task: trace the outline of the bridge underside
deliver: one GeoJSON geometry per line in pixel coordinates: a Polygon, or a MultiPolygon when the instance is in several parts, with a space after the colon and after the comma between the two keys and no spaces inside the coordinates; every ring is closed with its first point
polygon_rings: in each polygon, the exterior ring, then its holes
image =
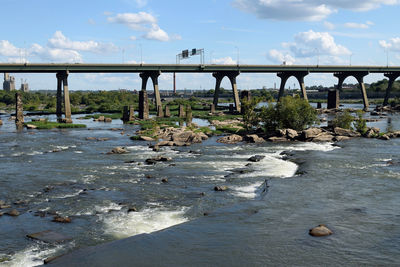
{"type": "Polygon", "coordinates": [[[362,66],[327,66],[269,65],[191,65],[169,64],[31,64],[26,64],[0,64],[0,72],[9,73],[56,73],[57,81],[57,117],[59,121],[67,122],[71,122],[71,111],[68,87],[68,75],[71,73],[139,73],[142,80],[142,85],[140,93],[139,116],[142,119],[148,119],[149,107],[146,88],[149,77],[152,81],[154,90],[155,103],[158,115],[162,117],[163,111],[159,90],[158,79],[162,72],[170,73],[174,73],[178,72],[183,73],[211,73],[216,80],[213,105],[217,107],[221,82],[224,77],[228,77],[232,86],[232,91],[234,102],[235,112],[241,112],[237,83],[237,78],[240,73],[276,73],[281,80],[278,101],[284,95],[284,91],[287,80],[292,76],[296,78],[299,83],[302,97],[308,100],[304,79],[309,73],[331,73],[338,78],[337,90],[341,91],[344,80],[348,77],[352,76],[356,78],[359,84],[365,111],[369,106],[363,78],[370,73],[383,73],[389,80],[383,105],[387,105],[390,97],[390,92],[394,82],[400,75],[400,67],[362,66]],[[65,117],[62,118],[63,109],[65,117]]]}

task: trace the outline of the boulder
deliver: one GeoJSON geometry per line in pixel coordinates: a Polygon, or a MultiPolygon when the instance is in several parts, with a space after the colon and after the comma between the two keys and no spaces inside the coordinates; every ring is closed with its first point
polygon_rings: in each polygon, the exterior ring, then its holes
{"type": "Polygon", "coordinates": [[[202,143],[203,140],[207,140],[208,138],[208,137],[205,133],[201,132],[197,132],[199,133],[193,133],[193,134],[190,141],[193,143],[202,143]]]}
{"type": "Polygon", "coordinates": [[[168,179],[166,178],[164,178],[160,181],[163,183],[168,183],[168,179]]]}
{"type": "Polygon", "coordinates": [[[99,121],[104,122],[105,118],[104,116],[98,116],[100,117],[96,120],[99,121]]]}
{"type": "Polygon", "coordinates": [[[104,120],[104,122],[108,122],[106,123],[112,122],[112,118],[110,118],[106,117],[104,120]]]}
{"type": "Polygon", "coordinates": [[[133,206],[131,207],[129,207],[127,212],[129,213],[132,212],[137,212],[137,208],[133,206]]]}
{"type": "Polygon", "coordinates": [[[218,143],[231,144],[235,144],[243,141],[243,138],[241,136],[234,134],[233,135],[225,136],[218,139],[217,140],[218,143]]]}
{"type": "Polygon", "coordinates": [[[61,223],[70,223],[72,222],[71,218],[67,217],[58,216],[54,216],[52,221],[54,222],[61,223]]]}
{"type": "Polygon", "coordinates": [[[286,137],[290,139],[294,139],[298,137],[298,132],[295,130],[289,128],[287,129],[286,130],[286,137]]]}
{"type": "Polygon", "coordinates": [[[334,137],[334,136],[328,133],[323,132],[312,139],[313,142],[332,142],[334,137]]]}
{"type": "Polygon", "coordinates": [[[0,209],[6,209],[11,208],[11,206],[7,204],[2,204],[4,205],[0,205],[0,209]]]}
{"type": "Polygon", "coordinates": [[[173,159],[169,157],[160,156],[156,156],[158,157],[150,158],[145,160],[145,163],[149,165],[156,164],[158,162],[163,162],[170,161],[173,159]]]}
{"type": "Polygon", "coordinates": [[[368,129],[365,134],[365,137],[370,138],[374,138],[378,136],[379,136],[380,129],[375,127],[371,127],[373,128],[368,128],[368,129]]]}
{"type": "Polygon", "coordinates": [[[129,152],[124,148],[122,147],[116,147],[112,149],[110,153],[109,151],[107,154],[121,154],[129,152]]]}
{"type": "Polygon", "coordinates": [[[182,132],[174,133],[172,136],[172,141],[174,141],[186,143],[191,141],[193,133],[192,131],[186,131],[182,132]]]}
{"type": "Polygon", "coordinates": [[[339,128],[341,127],[335,127],[334,130],[335,135],[342,136],[353,137],[357,137],[361,136],[360,133],[357,132],[349,129],[339,128]]]}
{"type": "Polygon", "coordinates": [[[154,139],[150,137],[146,136],[139,136],[139,139],[143,141],[154,141],[154,139]]]}
{"type": "Polygon", "coordinates": [[[333,234],[333,232],[328,228],[324,225],[322,224],[309,230],[309,234],[312,236],[318,237],[327,236],[333,234]]]}
{"type": "Polygon", "coordinates": [[[256,155],[251,157],[247,160],[253,162],[258,162],[265,158],[265,156],[261,155],[256,155]]]}
{"type": "Polygon", "coordinates": [[[380,136],[379,135],[379,139],[384,140],[390,140],[390,137],[388,135],[384,134],[380,136]]]}
{"type": "Polygon", "coordinates": [[[224,191],[228,190],[228,187],[226,186],[215,186],[214,189],[214,191],[224,191]]]}
{"type": "Polygon", "coordinates": [[[388,133],[386,134],[390,137],[388,138],[396,138],[400,137],[400,131],[397,131],[388,133]]]}
{"type": "Polygon", "coordinates": [[[245,136],[245,140],[250,143],[262,143],[266,141],[261,137],[257,136],[259,135],[253,134],[251,135],[247,135],[245,136]]]}
{"type": "Polygon", "coordinates": [[[301,136],[301,137],[303,140],[307,140],[312,139],[316,137],[323,132],[322,131],[320,128],[310,128],[306,130],[303,130],[301,136]]]}
{"type": "Polygon", "coordinates": [[[174,142],[172,141],[162,141],[158,143],[154,146],[156,147],[157,145],[158,147],[163,146],[173,146],[174,144],[174,142]]]}
{"type": "Polygon", "coordinates": [[[26,128],[29,129],[37,129],[37,126],[32,124],[26,124],[26,128]]]}
{"type": "Polygon", "coordinates": [[[19,211],[15,210],[17,209],[12,209],[14,210],[11,210],[5,213],[7,215],[15,217],[20,215],[19,211]]]}
{"type": "Polygon", "coordinates": [[[272,136],[274,137],[270,137],[269,136],[268,141],[273,142],[286,142],[289,140],[285,137],[280,137],[272,136]]]}
{"type": "Polygon", "coordinates": [[[3,122],[0,118],[0,126],[3,125],[3,122]]]}

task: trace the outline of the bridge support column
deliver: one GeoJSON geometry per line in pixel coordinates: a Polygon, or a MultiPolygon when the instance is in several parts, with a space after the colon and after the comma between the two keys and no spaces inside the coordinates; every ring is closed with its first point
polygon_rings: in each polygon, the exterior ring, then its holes
{"type": "Polygon", "coordinates": [[[280,72],[276,75],[281,78],[281,83],[278,98],[278,102],[282,96],[283,97],[285,86],[288,79],[292,76],[293,76],[298,80],[301,91],[301,92],[303,99],[307,100],[308,102],[308,97],[306,91],[304,80],[304,77],[308,75],[310,73],[307,71],[303,71],[299,72],[280,72]]]}
{"type": "Polygon", "coordinates": [[[370,73],[368,72],[363,72],[359,71],[361,72],[346,72],[334,73],[334,76],[338,78],[338,81],[337,90],[341,91],[344,80],[348,77],[352,76],[357,79],[357,80],[359,84],[364,106],[364,111],[368,110],[369,104],[365,87],[363,80],[364,77],[370,73]]]}
{"type": "Polygon", "coordinates": [[[388,87],[386,91],[385,98],[383,104],[383,106],[387,106],[388,105],[388,101],[390,97],[390,92],[394,83],[395,80],[399,77],[400,77],[400,73],[398,72],[392,72],[390,73],[385,73],[384,76],[388,78],[389,78],[388,87]]]}
{"type": "Polygon", "coordinates": [[[68,84],[68,78],[69,72],[67,71],[61,71],[63,72],[59,72],[56,74],[57,80],[57,103],[56,110],[57,120],[60,122],[68,123],[72,123],[70,102],[68,84]],[[62,115],[62,104],[64,104],[64,111],[65,117],[63,120],[62,115]],[[62,96],[62,90],[64,94],[64,99],[62,96]]]}
{"type": "MultiPolygon", "coordinates": [[[[142,78],[142,91],[146,91],[147,82],[150,77],[153,83],[154,93],[156,109],[158,114],[160,108],[162,108],[160,93],[159,91],[158,78],[161,73],[160,71],[148,71],[140,73],[140,77],[142,78]]],[[[147,106],[148,108],[148,104],[147,102],[147,106]]]]}
{"type": "Polygon", "coordinates": [[[214,97],[213,103],[215,107],[216,108],[217,108],[219,95],[220,87],[222,80],[225,76],[228,77],[231,83],[232,87],[233,99],[234,97],[235,112],[236,112],[240,113],[240,109],[241,111],[239,96],[237,86],[236,77],[241,73],[234,71],[230,72],[214,72],[212,77],[216,78],[216,83],[214,97]]]}

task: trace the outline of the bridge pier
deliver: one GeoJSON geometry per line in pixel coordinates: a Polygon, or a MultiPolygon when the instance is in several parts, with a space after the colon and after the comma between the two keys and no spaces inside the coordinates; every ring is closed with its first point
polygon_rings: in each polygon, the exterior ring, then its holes
{"type": "Polygon", "coordinates": [[[67,71],[61,71],[56,73],[57,81],[57,100],[56,113],[58,122],[71,123],[72,123],[70,102],[68,86],[68,78],[69,72],[67,71]],[[65,117],[63,120],[62,115],[62,105],[64,102],[64,109],[65,117]],[[62,92],[64,93],[64,97],[62,97],[62,92]]]}
{"type": "Polygon", "coordinates": [[[338,81],[337,90],[341,91],[344,80],[349,77],[352,76],[357,79],[357,80],[359,84],[363,100],[364,108],[365,111],[368,110],[369,104],[365,87],[363,80],[364,77],[370,73],[367,71],[360,71],[358,72],[340,72],[334,73],[334,76],[338,78],[338,81]]]}
{"type": "Polygon", "coordinates": [[[388,87],[386,91],[385,98],[383,104],[383,106],[387,106],[388,105],[388,101],[390,97],[390,92],[394,83],[395,80],[399,77],[400,77],[400,72],[392,72],[388,73],[385,73],[384,76],[388,78],[389,78],[388,87]]]}
{"type": "MultiPolygon", "coordinates": [[[[142,78],[142,86],[141,91],[146,91],[147,82],[150,77],[152,79],[154,91],[155,103],[157,109],[157,113],[158,113],[160,108],[162,109],[161,99],[159,90],[158,79],[161,73],[160,71],[148,71],[140,73],[140,77],[142,78]]],[[[139,106],[146,107],[146,105],[148,110],[148,103],[144,104],[145,103],[139,103],[139,106]]],[[[140,99],[148,101],[147,94],[146,92],[146,97],[143,97],[140,99]]],[[[143,109],[142,112],[139,109],[139,114],[143,114],[146,113],[143,109]]],[[[142,120],[146,118],[143,118],[139,116],[142,120]]],[[[147,109],[147,113],[148,115],[148,111],[147,109]]]]}
{"type": "Polygon", "coordinates": [[[281,78],[280,91],[279,89],[278,102],[282,96],[283,96],[286,83],[289,78],[293,76],[298,80],[300,87],[303,99],[307,100],[308,102],[308,97],[306,91],[304,80],[304,77],[308,75],[310,73],[307,71],[300,71],[296,72],[279,72],[278,71],[277,76],[281,78]]]}
{"type": "Polygon", "coordinates": [[[212,74],[215,79],[216,77],[216,84],[215,88],[213,104],[214,104],[215,108],[217,108],[219,95],[220,87],[220,85],[222,81],[225,76],[230,80],[232,87],[232,91],[234,100],[235,110],[236,112],[240,113],[240,104],[238,91],[237,86],[236,78],[240,73],[237,71],[229,71],[227,72],[215,72],[212,74]]]}

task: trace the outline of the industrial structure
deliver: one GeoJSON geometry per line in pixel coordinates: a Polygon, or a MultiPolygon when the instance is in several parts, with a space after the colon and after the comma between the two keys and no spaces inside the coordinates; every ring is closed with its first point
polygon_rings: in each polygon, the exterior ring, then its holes
{"type": "Polygon", "coordinates": [[[7,91],[11,91],[15,90],[15,77],[9,75],[9,73],[4,73],[3,90],[7,91]]]}

